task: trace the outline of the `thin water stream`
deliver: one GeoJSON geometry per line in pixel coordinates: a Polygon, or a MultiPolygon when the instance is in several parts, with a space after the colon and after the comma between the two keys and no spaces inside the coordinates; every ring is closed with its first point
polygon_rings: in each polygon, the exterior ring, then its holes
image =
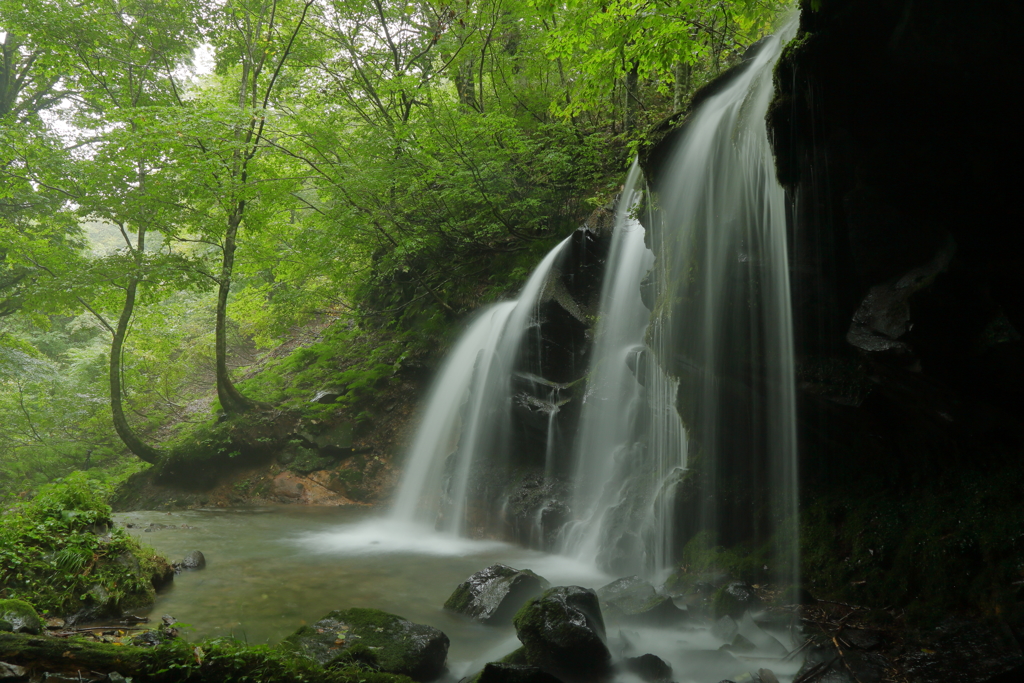
{"type": "MultiPolygon", "coordinates": [[[[473,573],[496,562],[533,570],[555,585],[579,585],[596,589],[615,579],[585,563],[500,542],[471,540],[386,518],[371,510],[331,507],[283,506],[264,508],[123,513],[116,516],[120,523],[134,525],[128,530],[168,558],[180,558],[189,550],[200,549],[208,559],[206,569],[179,573],[171,587],[159,595],[150,615],[170,614],[191,627],[188,638],[231,636],[252,643],[277,643],[302,625],[313,623],[332,610],[353,607],[378,608],[443,630],[451,640],[446,681],[457,681],[520,646],[511,627],[481,626],[441,608],[456,585],[473,573]]],[[[763,665],[771,668],[783,682],[791,680],[800,662],[780,662],[778,657],[739,658],[719,649],[724,643],[710,632],[710,624],[697,620],[675,628],[609,628],[609,645],[615,658],[652,653],[671,663],[676,683],[712,683],[723,679],[740,680],[763,665]]],[[[751,640],[765,635],[756,625],[741,623],[751,640]]],[[[638,683],[633,675],[620,672],[614,683],[638,683]]],[[[773,635],[789,650],[793,644],[782,630],[773,635]]]]}

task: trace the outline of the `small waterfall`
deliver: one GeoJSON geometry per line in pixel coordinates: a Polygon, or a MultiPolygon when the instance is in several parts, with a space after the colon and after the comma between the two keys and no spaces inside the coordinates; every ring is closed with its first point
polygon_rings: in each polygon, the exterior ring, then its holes
{"type": "Polygon", "coordinates": [[[787,584],[796,580],[796,440],[792,326],[788,272],[785,195],[776,179],[774,161],[766,133],[765,115],[773,94],[772,72],[783,45],[796,29],[793,20],[778,35],[766,38],[742,71],[693,113],[654,186],[658,214],[652,222],[651,244],[658,257],[653,284],[659,301],[648,338],[657,360],[680,382],[677,405],[700,464],[692,480],[680,479],[672,520],[688,526],[682,540],[703,531],[706,543],[730,545],[741,541],[759,545],[772,538],[778,554],[768,562],[773,579],[787,584]]]}
{"type": "Polygon", "coordinates": [[[469,510],[468,487],[475,465],[484,459],[493,464],[505,456],[504,446],[508,441],[511,400],[510,381],[526,331],[537,326],[537,308],[549,277],[570,238],[566,238],[547,254],[531,275],[517,300],[495,304],[478,313],[446,359],[428,397],[425,410],[411,449],[392,509],[392,517],[406,521],[436,519],[437,528],[457,533],[465,532],[469,510]]]}
{"type": "Polygon", "coordinates": [[[663,564],[666,550],[661,539],[645,545],[641,531],[670,523],[670,516],[657,509],[655,498],[666,476],[686,466],[685,434],[674,408],[675,386],[656,363],[649,363],[644,338],[650,315],[641,298],[641,283],[654,262],[654,256],[644,243],[644,227],[632,215],[640,198],[642,176],[635,162],[620,195],[601,295],[600,314],[576,448],[576,490],[573,507],[580,521],[566,529],[562,549],[581,558],[594,559],[618,573],[632,573],[663,564]]]}

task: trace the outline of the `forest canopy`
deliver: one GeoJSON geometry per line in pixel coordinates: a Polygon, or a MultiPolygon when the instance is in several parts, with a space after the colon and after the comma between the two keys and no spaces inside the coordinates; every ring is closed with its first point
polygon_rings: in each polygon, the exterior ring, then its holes
{"type": "Polygon", "coordinates": [[[343,373],[350,393],[396,371],[409,359],[444,346],[455,322],[475,305],[514,292],[542,251],[615,195],[622,172],[650,125],[682,109],[691,92],[736,61],[747,46],[768,32],[784,3],[774,0],[611,0],[468,0],[464,2],[369,0],[86,0],[24,0],[0,5],[0,421],[0,498],[74,470],[100,465],[113,471],[161,461],[167,442],[220,411],[231,415],[286,401],[343,373]]]}

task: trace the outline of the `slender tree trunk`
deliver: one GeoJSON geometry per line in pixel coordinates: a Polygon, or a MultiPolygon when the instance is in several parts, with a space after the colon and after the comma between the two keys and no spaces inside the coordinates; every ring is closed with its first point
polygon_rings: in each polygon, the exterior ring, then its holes
{"type": "Polygon", "coordinates": [[[637,125],[639,106],[638,67],[634,63],[631,69],[627,74],[625,80],[625,128],[628,133],[634,131],[637,125]]]}
{"type": "Polygon", "coordinates": [[[162,459],[160,452],[144,443],[134,432],[127,420],[123,409],[122,400],[121,362],[123,346],[129,323],[133,313],[138,284],[138,280],[133,277],[129,282],[123,307],[114,333],[110,351],[109,366],[110,401],[113,421],[116,432],[130,451],[145,462],[156,464],[162,459]]]}
{"type": "Polygon", "coordinates": [[[673,69],[674,73],[673,111],[677,112],[682,110],[685,97],[689,90],[690,86],[690,76],[691,70],[690,65],[680,60],[676,62],[673,69]]]}
{"type": "Polygon", "coordinates": [[[247,411],[253,407],[254,403],[242,395],[231,381],[227,366],[227,336],[226,325],[227,319],[226,310],[231,281],[238,230],[244,210],[244,200],[241,200],[234,214],[229,217],[224,243],[222,267],[220,275],[216,311],[215,344],[217,393],[223,410],[230,415],[247,411]]]}

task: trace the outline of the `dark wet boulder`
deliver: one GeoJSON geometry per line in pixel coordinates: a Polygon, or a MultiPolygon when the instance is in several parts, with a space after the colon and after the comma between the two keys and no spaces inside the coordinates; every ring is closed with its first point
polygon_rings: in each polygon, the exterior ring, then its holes
{"type": "Polygon", "coordinates": [[[419,681],[430,681],[443,673],[450,640],[444,633],[434,627],[412,623],[398,616],[374,609],[352,608],[332,612],[311,626],[302,627],[282,643],[282,647],[310,657],[325,666],[332,664],[360,664],[389,673],[405,675],[419,681]]]}
{"type": "Polygon", "coordinates": [[[487,664],[477,677],[473,679],[473,683],[562,683],[558,678],[536,666],[498,662],[493,662],[487,664]]]}
{"type": "Polygon", "coordinates": [[[639,657],[628,657],[623,660],[623,668],[639,677],[645,681],[652,683],[658,683],[670,680],[672,672],[672,667],[663,660],[655,655],[651,654],[645,654],[639,657]]]}
{"type": "Polygon", "coordinates": [[[528,602],[515,616],[513,622],[519,639],[524,645],[526,662],[571,683],[578,681],[590,681],[605,674],[608,670],[611,656],[606,643],[605,627],[597,594],[594,590],[575,586],[551,588],[540,596],[528,602]]]}
{"type": "Polygon", "coordinates": [[[761,606],[761,601],[754,588],[745,582],[733,581],[716,591],[712,599],[713,612],[717,615],[727,615],[737,619],[748,611],[758,610],[761,606]]]}
{"type": "Polygon", "coordinates": [[[687,612],[678,608],[670,597],[658,594],[653,586],[635,575],[619,579],[601,588],[597,592],[604,614],[611,621],[635,624],[663,625],[678,622],[686,618],[687,612]]]}
{"type": "Polygon", "coordinates": [[[206,559],[202,552],[197,550],[187,552],[180,564],[183,569],[203,569],[206,565],[206,559]]]}
{"type": "Polygon", "coordinates": [[[467,580],[460,584],[444,604],[445,609],[465,615],[482,622],[492,624],[503,624],[511,622],[513,616],[526,601],[542,593],[550,585],[547,581],[530,570],[521,570],[500,564],[495,564],[470,576],[467,580]]]}
{"type": "Polygon", "coordinates": [[[0,600],[0,625],[0,629],[17,633],[27,633],[35,635],[42,633],[44,624],[31,604],[20,600],[12,599],[0,600]]]}

